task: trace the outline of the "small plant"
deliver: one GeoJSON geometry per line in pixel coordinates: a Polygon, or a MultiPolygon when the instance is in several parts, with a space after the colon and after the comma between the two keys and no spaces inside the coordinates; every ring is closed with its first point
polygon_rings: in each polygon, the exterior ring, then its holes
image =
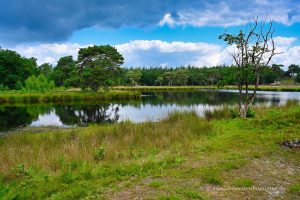
{"type": "Polygon", "coordinates": [[[97,161],[102,160],[103,160],[105,155],[105,150],[103,146],[102,146],[98,148],[95,153],[95,160],[99,160],[97,161]]]}
{"type": "Polygon", "coordinates": [[[246,116],[246,118],[254,118],[256,115],[256,113],[249,108],[247,111],[246,116]]]}
{"type": "Polygon", "coordinates": [[[68,184],[72,183],[74,182],[76,178],[72,172],[62,172],[61,177],[60,177],[62,182],[68,184]]]}
{"type": "Polygon", "coordinates": [[[236,110],[232,109],[230,109],[230,114],[232,119],[233,117],[233,119],[238,117],[238,112],[236,110]]]}
{"type": "Polygon", "coordinates": [[[28,175],[28,171],[26,169],[25,171],[25,166],[22,164],[18,164],[14,169],[17,177],[24,177],[28,175]]]}

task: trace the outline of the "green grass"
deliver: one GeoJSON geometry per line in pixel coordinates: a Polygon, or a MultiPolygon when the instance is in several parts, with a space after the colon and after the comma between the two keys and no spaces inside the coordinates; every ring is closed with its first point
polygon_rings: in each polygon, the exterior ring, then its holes
{"type": "Polygon", "coordinates": [[[158,188],[164,185],[164,183],[160,181],[154,181],[150,183],[149,182],[149,187],[158,188]]]}
{"type": "Polygon", "coordinates": [[[195,112],[174,112],[160,122],[151,122],[136,124],[128,122],[74,129],[46,129],[38,134],[29,129],[21,133],[9,135],[0,138],[0,199],[116,199],[120,198],[131,199],[136,198],[159,199],[242,199],[246,195],[254,199],[267,199],[271,197],[268,192],[242,191],[217,191],[205,188],[248,187],[272,187],[281,186],[287,189],[282,195],[282,199],[296,199],[299,194],[300,152],[296,150],[288,150],[281,147],[280,143],[285,140],[294,139],[299,139],[300,126],[299,122],[300,114],[300,107],[293,102],[283,107],[271,108],[264,107],[254,108],[257,117],[249,119],[229,118],[225,111],[218,111],[222,118],[213,113],[208,120],[197,116],[195,112]]]}
{"type": "Polygon", "coordinates": [[[43,93],[26,93],[14,91],[0,93],[0,104],[7,104],[26,103],[49,102],[69,102],[84,101],[107,100],[112,100],[133,99],[140,99],[140,93],[131,91],[118,91],[96,92],[73,91],[55,91],[43,93]]]}
{"type": "Polygon", "coordinates": [[[233,184],[235,187],[249,187],[253,186],[253,181],[250,179],[244,179],[240,178],[242,179],[236,179],[233,184]]]}
{"type": "Polygon", "coordinates": [[[294,184],[290,186],[289,187],[289,192],[291,192],[291,193],[300,195],[300,183],[296,184],[294,184]]]}

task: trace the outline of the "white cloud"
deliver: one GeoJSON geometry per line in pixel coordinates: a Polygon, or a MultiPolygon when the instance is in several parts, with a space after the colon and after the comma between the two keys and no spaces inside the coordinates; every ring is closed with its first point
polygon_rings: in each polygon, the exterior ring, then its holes
{"type": "Polygon", "coordinates": [[[172,66],[189,65],[206,66],[210,66],[219,64],[223,64],[222,60],[223,52],[224,51],[221,46],[214,44],[203,43],[181,42],[167,42],[159,40],[135,40],[125,44],[117,45],[116,48],[124,55],[125,59],[125,66],[172,66]]]}
{"type": "Polygon", "coordinates": [[[293,37],[286,37],[278,36],[274,38],[274,41],[275,45],[280,47],[289,46],[297,40],[297,38],[293,37]]]}
{"type": "Polygon", "coordinates": [[[197,8],[197,6],[184,9],[178,11],[175,19],[170,13],[166,13],[159,23],[160,26],[167,25],[171,26],[180,25],[205,26],[217,26],[226,27],[240,25],[244,25],[252,21],[254,17],[258,16],[262,20],[266,18],[285,25],[290,25],[300,21],[300,13],[296,10],[300,10],[300,5],[293,2],[286,3],[286,0],[278,0],[274,1],[268,0],[257,0],[253,1],[244,1],[240,2],[230,1],[222,1],[211,3],[204,3],[205,7],[197,8]]]}
{"type": "MultiPolygon", "coordinates": [[[[118,45],[116,47],[120,53],[124,56],[125,60],[124,66],[132,67],[143,66],[147,67],[152,66],[169,66],[171,67],[185,65],[191,65],[200,67],[205,66],[211,66],[223,64],[231,64],[232,60],[228,53],[233,49],[230,46],[225,48],[219,45],[207,43],[179,42],[181,41],[173,42],[169,42],[158,40],[136,40],[130,42],[118,45]]],[[[50,44],[30,45],[26,46],[24,45],[11,48],[23,56],[28,57],[34,57],[38,59],[38,64],[47,63],[45,62],[55,65],[58,59],[63,56],[72,55],[74,59],[76,59],[79,48],[86,47],[75,43],[74,44],[68,43],[66,44],[50,44]]],[[[274,56],[273,63],[288,65],[293,64],[300,64],[300,46],[293,46],[293,43],[298,39],[291,37],[277,37],[274,38],[277,48],[277,52],[282,52],[284,53],[274,56]]]]}
{"type": "Polygon", "coordinates": [[[166,13],[168,14],[165,14],[163,18],[160,20],[159,25],[162,26],[164,25],[168,25],[172,27],[175,23],[174,19],[173,18],[170,13],[166,13]]]}
{"type": "Polygon", "coordinates": [[[279,52],[283,52],[284,53],[275,56],[273,60],[273,63],[279,64],[283,64],[285,67],[286,69],[288,65],[295,64],[300,64],[300,46],[291,46],[289,47],[280,47],[277,49],[279,52]]]}
{"type": "Polygon", "coordinates": [[[23,56],[28,57],[33,57],[37,58],[37,61],[39,65],[45,63],[49,63],[55,65],[58,59],[63,56],[72,55],[74,59],[76,59],[79,48],[84,47],[76,43],[70,44],[58,44],[54,43],[56,44],[49,44],[29,45],[19,45],[11,49],[19,53],[23,56]]]}

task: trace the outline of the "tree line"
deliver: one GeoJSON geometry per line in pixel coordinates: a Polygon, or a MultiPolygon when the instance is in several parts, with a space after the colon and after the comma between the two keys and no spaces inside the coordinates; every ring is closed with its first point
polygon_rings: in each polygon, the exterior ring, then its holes
{"type": "MultiPolygon", "coordinates": [[[[23,57],[16,52],[6,49],[0,49],[0,90],[19,90],[23,89],[34,90],[48,90],[55,87],[75,87],[77,88],[97,90],[101,87],[106,88],[119,85],[127,85],[134,86],[138,85],[153,86],[182,86],[205,85],[216,85],[220,87],[227,85],[236,85],[237,77],[239,72],[236,65],[227,66],[215,66],[198,68],[192,66],[171,68],[161,67],[150,67],[122,68],[121,66],[124,62],[124,58],[115,48],[108,45],[103,46],[93,46],[80,49],[76,60],[71,56],[66,56],[59,59],[56,66],[46,63],[38,66],[36,58],[27,58],[23,57]]],[[[299,65],[293,64],[289,66],[287,71],[283,71],[283,65],[273,64],[270,66],[263,66],[260,75],[260,84],[268,84],[277,83],[284,79],[293,79],[296,83],[300,83],[300,69],[299,65]]],[[[250,79],[250,84],[254,84],[254,79],[250,79]]]]}

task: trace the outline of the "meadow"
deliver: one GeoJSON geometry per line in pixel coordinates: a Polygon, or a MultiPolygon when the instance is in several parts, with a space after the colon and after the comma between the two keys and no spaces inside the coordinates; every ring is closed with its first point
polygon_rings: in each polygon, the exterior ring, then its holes
{"type": "Polygon", "coordinates": [[[160,122],[150,122],[135,124],[128,121],[119,124],[95,125],[86,128],[58,129],[49,128],[27,129],[0,138],[0,199],[7,199],[152,199],[242,199],[247,196],[251,199],[264,199],[277,198],[294,200],[300,196],[300,149],[289,149],[282,146],[282,141],[299,139],[300,127],[299,121],[300,113],[300,106],[293,101],[284,106],[280,107],[264,107],[254,108],[256,116],[248,119],[232,118],[232,112],[226,107],[220,110],[206,112],[205,117],[201,118],[194,112],[174,112],[160,122]],[[269,190],[252,190],[255,188],[273,187],[269,190]],[[235,190],[225,190],[231,187],[235,190]]]}

